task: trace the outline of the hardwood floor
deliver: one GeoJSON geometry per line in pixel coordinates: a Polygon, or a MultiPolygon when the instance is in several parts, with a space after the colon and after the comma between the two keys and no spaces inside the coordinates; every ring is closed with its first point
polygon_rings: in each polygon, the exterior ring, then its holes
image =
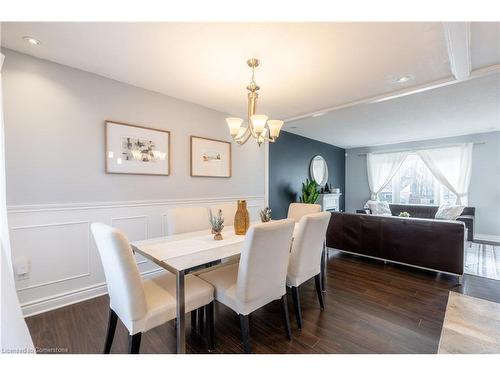
{"type": "MultiPolygon", "coordinates": [[[[291,296],[288,297],[293,338],[291,342],[285,338],[281,307],[281,302],[277,301],[253,313],[249,319],[253,353],[437,353],[449,290],[493,301],[500,302],[500,281],[464,275],[464,285],[458,286],[456,277],[428,272],[331,251],[328,260],[328,272],[326,282],[325,311],[320,311],[313,279],[300,287],[303,327],[301,331],[297,329],[291,296]]],[[[28,318],[27,323],[36,346],[42,348],[60,348],[59,352],[80,353],[101,353],[104,344],[108,313],[108,296],[97,298],[28,318]]],[[[216,303],[215,320],[215,348],[217,353],[242,353],[238,316],[223,305],[216,303]]],[[[175,332],[173,322],[143,333],[140,353],[175,353],[175,332]]],[[[127,331],[119,321],[111,353],[126,353],[128,348],[127,331]]],[[[187,353],[207,353],[206,344],[198,337],[192,337],[187,334],[187,353]]]]}

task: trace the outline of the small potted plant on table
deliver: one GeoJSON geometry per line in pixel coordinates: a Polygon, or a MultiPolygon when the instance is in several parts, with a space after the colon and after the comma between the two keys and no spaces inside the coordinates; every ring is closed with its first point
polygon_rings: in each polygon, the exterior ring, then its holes
{"type": "Polygon", "coordinates": [[[221,233],[224,227],[223,222],[224,224],[224,219],[222,215],[222,210],[218,209],[218,214],[214,216],[210,211],[210,222],[212,234],[214,234],[214,239],[217,240],[222,240],[223,238],[221,233]]]}

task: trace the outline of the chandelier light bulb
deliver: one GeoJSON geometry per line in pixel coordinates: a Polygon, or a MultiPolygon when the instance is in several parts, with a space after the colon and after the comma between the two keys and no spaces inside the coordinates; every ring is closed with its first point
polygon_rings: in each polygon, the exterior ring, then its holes
{"type": "Polygon", "coordinates": [[[274,139],[278,137],[282,126],[283,126],[284,122],[285,121],[279,120],[268,120],[267,123],[269,128],[270,136],[270,137],[274,139]]]}
{"type": "Polygon", "coordinates": [[[243,122],[243,119],[239,118],[226,118],[226,121],[230,131],[231,136],[234,136],[238,135],[240,128],[243,122]]]}
{"type": "Polygon", "coordinates": [[[253,128],[256,134],[260,134],[263,133],[268,117],[269,116],[263,115],[253,115],[252,117],[251,115],[251,120],[253,128]]]}

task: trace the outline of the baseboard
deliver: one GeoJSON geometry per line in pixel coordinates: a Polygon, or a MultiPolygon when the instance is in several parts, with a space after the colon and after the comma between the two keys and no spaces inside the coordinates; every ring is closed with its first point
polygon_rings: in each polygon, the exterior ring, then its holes
{"type": "Polygon", "coordinates": [[[476,233],[474,235],[474,240],[478,240],[492,242],[496,242],[500,243],[500,235],[493,235],[476,233]]]}
{"type": "MultiPolygon", "coordinates": [[[[94,285],[63,293],[28,302],[21,305],[24,318],[31,316],[36,315],[70,305],[107,294],[107,290],[106,283],[99,283],[94,285]]],[[[158,268],[142,273],[142,275],[146,279],[157,275],[165,271],[161,268],[158,268]]]]}

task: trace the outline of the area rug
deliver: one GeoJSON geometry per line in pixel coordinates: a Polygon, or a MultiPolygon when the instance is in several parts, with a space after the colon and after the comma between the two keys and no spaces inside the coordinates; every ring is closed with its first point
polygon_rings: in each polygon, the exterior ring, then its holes
{"type": "Polygon", "coordinates": [[[438,349],[438,354],[477,354],[500,353],[500,304],[485,300],[464,295],[453,292],[450,292],[438,349]]]}
{"type": "Polygon", "coordinates": [[[469,244],[465,251],[465,263],[464,272],[468,274],[499,280],[500,280],[500,244],[486,243],[478,243],[474,242],[469,244]]]}

